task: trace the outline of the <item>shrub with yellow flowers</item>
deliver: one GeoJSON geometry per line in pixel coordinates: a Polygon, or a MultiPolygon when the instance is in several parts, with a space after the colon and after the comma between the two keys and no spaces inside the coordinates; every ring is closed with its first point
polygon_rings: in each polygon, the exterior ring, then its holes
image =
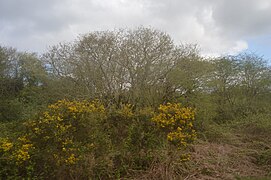
{"type": "MultiPolygon", "coordinates": [[[[89,102],[87,101],[78,101],[60,100],[55,103],[48,106],[47,110],[42,112],[33,120],[29,120],[24,123],[26,131],[18,138],[12,141],[6,138],[0,139],[0,155],[1,165],[6,166],[17,167],[0,174],[7,174],[11,176],[12,172],[16,178],[18,176],[27,177],[32,177],[37,176],[42,179],[44,175],[54,177],[72,173],[74,168],[82,158],[83,154],[94,151],[97,143],[105,144],[102,139],[100,133],[99,125],[106,116],[105,109],[103,105],[97,100],[89,102]],[[30,172],[29,169],[31,169],[32,174],[28,176],[30,172]]],[[[101,151],[97,147],[96,151],[101,151]]]]}
{"type": "Polygon", "coordinates": [[[16,143],[20,142],[18,143],[20,144],[18,149],[13,152],[13,156],[15,159],[17,165],[22,164],[30,159],[30,151],[33,151],[34,148],[33,145],[29,139],[25,136],[22,136],[18,138],[18,142],[16,143]]]}
{"type": "Polygon", "coordinates": [[[187,107],[183,107],[180,103],[168,103],[164,105],[162,105],[158,108],[159,112],[152,119],[153,123],[154,122],[167,133],[167,140],[171,143],[175,145],[179,148],[185,147],[190,143],[195,140],[196,136],[196,133],[193,127],[193,122],[195,118],[195,111],[191,108],[187,107]]]}
{"type": "Polygon", "coordinates": [[[87,101],[78,101],[60,100],[55,103],[48,106],[48,110],[42,113],[38,119],[25,123],[28,128],[31,140],[34,142],[35,146],[38,150],[39,157],[42,162],[45,162],[55,169],[68,169],[67,167],[75,165],[79,161],[83,151],[92,151],[93,148],[87,148],[87,144],[95,142],[93,135],[97,125],[106,115],[104,106],[97,100],[89,102],[87,101]]]}
{"type": "Polygon", "coordinates": [[[4,152],[2,153],[10,151],[13,146],[13,143],[7,138],[0,138],[0,151],[4,152]]]}
{"type": "Polygon", "coordinates": [[[195,139],[196,134],[193,128],[194,114],[194,109],[182,107],[181,104],[171,104],[161,105],[157,114],[152,107],[138,107],[128,104],[111,105],[106,108],[97,100],[91,101],[78,101],[60,100],[55,103],[50,105],[33,119],[25,122],[23,131],[17,137],[4,138],[0,139],[0,179],[46,179],[49,177],[53,179],[114,179],[128,175],[135,170],[146,170],[153,165],[151,164],[155,161],[159,162],[159,158],[163,159],[165,152],[178,152],[181,161],[189,160],[189,155],[182,153],[181,155],[174,146],[164,146],[169,143],[181,148],[186,146],[195,139]],[[163,139],[165,132],[168,137],[163,139]],[[155,122],[158,127],[152,123],[155,122]]]}
{"type": "Polygon", "coordinates": [[[11,139],[7,138],[0,138],[0,179],[7,179],[7,174],[9,179],[10,178],[14,178],[15,179],[19,177],[30,177],[29,174],[31,174],[33,167],[31,160],[31,156],[33,155],[33,151],[35,148],[28,138],[25,136],[21,136],[17,139],[12,141],[11,139]]]}

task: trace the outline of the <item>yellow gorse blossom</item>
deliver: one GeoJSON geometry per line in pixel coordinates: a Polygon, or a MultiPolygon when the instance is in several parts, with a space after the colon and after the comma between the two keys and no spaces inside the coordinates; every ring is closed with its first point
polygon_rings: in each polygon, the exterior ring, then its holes
{"type": "Polygon", "coordinates": [[[85,101],[74,101],[64,100],[60,100],[53,104],[48,106],[49,109],[53,110],[58,112],[60,110],[58,109],[67,108],[68,111],[72,113],[93,112],[99,112],[103,113],[105,112],[105,108],[104,107],[98,100],[95,100],[91,102],[85,101]]]}
{"type": "Polygon", "coordinates": [[[156,123],[156,124],[167,132],[167,140],[172,143],[176,145],[180,148],[181,147],[186,147],[188,143],[192,142],[196,137],[196,133],[194,129],[193,128],[193,122],[195,118],[195,113],[193,109],[188,107],[184,107],[179,103],[168,103],[165,105],[160,105],[158,109],[159,113],[152,118],[152,121],[156,123]]]}
{"type": "MultiPolygon", "coordinates": [[[[106,112],[104,106],[97,100],[89,102],[87,101],[78,101],[60,100],[55,103],[51,105],[49,105],[47,110],[42,113],[36,120],[25,123],[29,128],[30,132],[35,139],[33,140],[36,142],[35,146],[41,146],[49,142],[54,148],[53,153],[52,153],[49,145],[48,151],[45,151],[45,153],[49,153],[53,158],[57,166],[65,164],[69,165],[74,164],[79,160],[78,155],[80,150],[78,148],[78,144],[75,143],[78,136],[78,131],[82,130],[86,131],[86,127],[90,120],[86,117],[93,117],[94,120],[102,119],[106,117],[106,112]]],[[[25,145],[14,153],[14,156],[18,162],[23,162],[31,158],[29,151],[31,148],[31,146],[27,147],[25,145]]],[[[32,143],[24,136],[19,139],[23,144],[29,145],[32,143]]],[[[129,112],[130,105],[124,108],[125,113],[129,112]]],[[[93,149],[92,145],[89,149],[93,149]]]]}
{"type": "Polygon", "coordinates": [[[30,142],[30,141],[25,134],[24,136],[22,136],[18,137],[18,140],[24,143],[30,142]]]}
{"type": "Polygon", "coordinates": [[[116,112],[121,116],[126,118],[130,118],[133,117],[134,114],[132,109],[132,105],[130,104],[123,104],[119,110],[116,112]]]}
{"type": "Polygon", "coordinates": [[[180,161],[183,162],[189,161],[191,156],[190,154],[182,154],[180,158],[180,161]]]}
{"type": "Polygon", "coordinates": [[[16,152],[15,150],[14,156],[18,164],[19,163],[23,163],[23,162],[28,160],[29,158],[30,160],[30,156],[29,152],[32,147],[33,149],[33,144],[27,143],[29,144],[23,144],[20,149],[19,148],[16,152]]]}
{"type": "Polygon", "coordinates": [[[76,158],[74,154],[71,154],[65,161],[66,164],[70,165],[75,164],[78,159],[76,158]]]}
{"type": "Polygon", "coordinates": [[[4,151],[5,152],[9,151],[13,146],[13,143],[11,142],[6,138],[2,138],[1,140],[0,138],[0,149],[4,151]]]}

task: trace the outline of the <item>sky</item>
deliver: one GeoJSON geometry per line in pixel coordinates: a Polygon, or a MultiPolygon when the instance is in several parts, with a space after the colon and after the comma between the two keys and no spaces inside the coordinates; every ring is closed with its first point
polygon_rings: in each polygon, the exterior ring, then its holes
{"type": "Polygon", "coordinates": [[[135,28],[141,26],[154,28],[168,33],[173,39],[176,44],[186,43],[193,44],[197,44],[200,48],[202,54],[208,56],[216,56],[229,54],[233,55],[246,51],[253,52],[264,57],[271,62],[271,0],[0,0],[0,46],[11,46],[16,48],[20,51],[25,51],[41,53],[46,52],[50,46],[55,45],[61,42],[69,42],[75,40],[79,36],[86,33],[99,30],[113,30],[121,28],[135,28]]]}

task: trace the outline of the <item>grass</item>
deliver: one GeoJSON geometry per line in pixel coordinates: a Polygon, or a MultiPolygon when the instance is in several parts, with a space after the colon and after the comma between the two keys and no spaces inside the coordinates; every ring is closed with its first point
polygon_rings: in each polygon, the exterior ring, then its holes
{"type": "Polygon", "coordinates": [[[198,141],[193,145],[194,151],[192,154],[192,161],[190,163],[187,179],[242,179],[246,180],[267,179],[271,179],[271,117],[266,115],[256,115],[224,124],[216,125],[218,124],[211,124],[207,126],[206,130],[202,132],[198,141]]]}
{"type": "Polygon", "coordinates": [[[151,169],[145,172],[140,173],[139,178],[134,179],[195,179],[226,179],[249,180],[267,180],[271,179],[271,118],[268,116],[258,115],[233,121],[223,124],[217,124],[213,123],[207,124],[204,130],[198,133],[198,140],[190,147],[191,157],[191,161],[184,163],[186,164],[170,163],[167,161],[153,165],[151,169]]]}
{"type": "MultiPolygon", "coordinates": [[[[198,133],[198,139],[189,148],[192,160],[185,163],[178,161],[178,152],[157,151],[156,157],[150,163],[150,168],[131,171],[124,177],[128,179],[146,179],[150,180],[179,179],[187,179],[191,180],[202,179],[225,179],[248,180],[266,180],[271,179],[271,117],[267,115],[256,115],[222,124],[217,124],[212,122],[205,125],[204,129],[198,133]],[[172,153],[170,157],[168,153],[172,153]]],[[[2,135],[11,134],[7,130],[15,129],[16,123],[4,123],[0,125],[2,130],[0,133],[2,135]]],[[[115,173],[119,175],[119,179],[123,178],[120,171],[115,173]]]]}

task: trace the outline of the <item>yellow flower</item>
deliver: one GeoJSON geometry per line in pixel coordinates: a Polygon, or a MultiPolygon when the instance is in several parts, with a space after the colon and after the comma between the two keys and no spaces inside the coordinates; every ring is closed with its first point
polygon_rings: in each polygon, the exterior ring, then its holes
{"type": "Polygon", "coordinates": [[[0,149],[1,149],[5,152],[9,151],[13,146],[13,143],[9,142],[10,141],[6,138],[4,139],[0,139],[1,144],[0,149]]]}
{"type": "Polygon", "coordinates": [[[71,164],[75,164],[78,159],[76,158],[74,154],[71,154],[70,157],[69,157],[65,160],[66,164],[73,165],[71,164]]]}
{"type": "Polygon", "coordinates": [[[156,124],[167,132],[168,132],[167,136],[167,140],[172,143],[178,146],[179,147],[186,147],[188,143],[194,140],[196,136],[195,130],[193,128],[193,123],[195,111],[191,108],[181,107],[183,106],[179,103],[168,103],[165,105],[160,105],[158,109],[159,113],[152,118],[152,121],[156,123],[156,124]]]}
{"type": "Polygon", "coordinates": [[[29,150],[34,147],[33,146],[32,144],[25,144],[23,145],[22,145],[21,149],[17,150],[14,154],[15,157],[17,162],[18,163],[20,164],[21,163],[28,160],[29,158],[30,160],[30,157],[29,150]]]}

